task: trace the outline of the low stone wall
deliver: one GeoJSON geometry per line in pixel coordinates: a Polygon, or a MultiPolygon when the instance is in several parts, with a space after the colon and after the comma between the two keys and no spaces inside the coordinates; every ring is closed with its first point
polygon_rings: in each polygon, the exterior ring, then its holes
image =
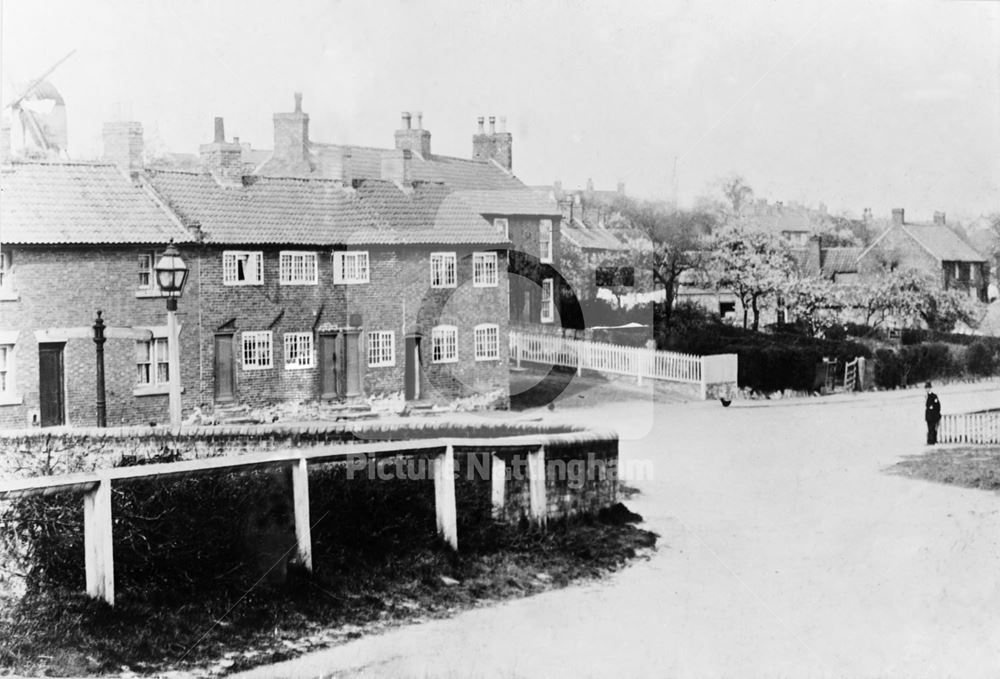
{"type": "Polygon", "coordinates": [[[503,440],[510,437],[536,436],[544,449],[546,519],[553,519],[595,512],[617,500],[618,440],[614,433],[594,433],[580,428],[547,426],[539,423],[486,422],[473,425],[431,420],[417,420],[405,423],[379,423],[279,425],[191,426],[173,430],[163,427],[145,427],[49,429],[0,432],[0,478],[13,479],[87,472],[118,467],[350,444],[421,439],[477,439],[477,448],[466,450],[455,442],[456,481],[482,484],[482,492],[489,494],[495,485],[493,475],[496,471],[487,448],[482,447],[482,439],[498,439],[496,452],[504,464],[505,477],[502,508],[494,509],[499,520],[515,522],[538,515],[531,507],[528,456],[539,449],[539,445],[517,445],[503,440]]]}

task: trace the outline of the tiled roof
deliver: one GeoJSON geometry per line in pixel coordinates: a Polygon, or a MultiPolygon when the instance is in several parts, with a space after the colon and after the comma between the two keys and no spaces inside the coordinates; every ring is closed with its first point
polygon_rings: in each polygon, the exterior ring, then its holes
{"type": "Polygon", "coordinates": [[[858,260],[864,248],[859,247],[837,247],[835,248],[826,248],[821,251],[822,267],[822,272],[824,276],[832,276],[839,273],[852,273],[858,271],[858,260]]]}
{"type": "Polygon", "coordinates": [[[394,244],[404,242],[398,232],[366,206],[350,191],[331,181],[250,177],[247,183],[236,186],[220,186],[210,175],[180,172],[150,171],[148,175],[151,186],[187,223],[199,222],[207,243],[242,244],[394,244]]]}
{"type": "Polygon", "coordinates": [[[562,213],[555,201],[539,195],[533,191],[524,189],[517,190],[460,190],[455,193],[481,214],[502,215],[543,216],[560,218],[562,213]]]}
{"type": "MultiPolygon", "coordinates": [[[[381,179],[382,155],[388,149],[360,146],[318,143],[312,142],[309,147],[308,162],[302,161],[290,163],[281,158],[273,156],[257,167],[254,174],[276,177],[310,177],[340,180],[344,178],[344,153],[350,154],[350,175],[352,179],[381,179]]],[[[525,189],[522,182],[493,162],[472,160],[435,154],[425,158],[414,152],[410,159],[410,176],[414,181],[443,182],[453,190],[492,190],[525,189]]]]}
{"type": "Polygon", "coordinates": [[[0,169],[0,241],[7,243],[32,244],[77,243],[83,244],[146,243],[186,242],[194,240],[175,218],[161,206],[148,190],[135,184],[114,165],[57,163],[16,163],[0,169]]]}
{"type": "Polygon", "coordinates": [[[618,252],[627,250],[625,243],[614,235],[607,229],[599,227],[588,227],[581,220],[574,218],[573,222],[564,221],[561,226],[561,235],[577,246],[584,249],[613,251],[618,252]]]}
{"type": "Polygon", "coordinates": [[[467,202],[440,183],[417,183],[412,191],[404,191],[394,183],[380,180],[365,180],[359,184],[357,191],[361,201],[370,207],[405,234],[408,243],[460,243],[502,246],[509,243],[504,234],[496,231],[491,223],[486,220],[467,202]]]}
{"type": "Polygon", "coordinates": [[[986,257],[981,254],[945,225],[933,224],[917,224],[905,223],[902,228],[908,233],[923,247],[935,257],[942,261],[979,262],[986,261],[986,257]]]}

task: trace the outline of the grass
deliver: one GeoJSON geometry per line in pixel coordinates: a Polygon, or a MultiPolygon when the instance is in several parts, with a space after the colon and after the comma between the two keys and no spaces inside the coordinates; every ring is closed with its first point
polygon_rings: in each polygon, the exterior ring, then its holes
{"type": "Polygon", "coordinates": [[[931,448],[921,455],[909,456],[886,470],[890,473],[937,482],[994,491],[1000,490],[1000,449],[980,446],[948,446],[931,448]]]}
{"type": "MultiPolygon", "coordinates": [[[[642,519],[619,504],[597,516],[553,522],[545,529],[468,519],[460,527],[461,551],[455,554],[438,540],[428,505],[426,484],[346,484],[331,471],[330,492],[313,510],[314,517],[330,510],[330,521],[322,521],[314,528],[314,574],[289,565],[285,581],[256,583],[260,570],[228,571],[231,560],[247,557],[204,545],[224,538],[225,525],[215,539],[190,539],[181,528],[162,534],[142,522],[126,537],[116,537],[118,595],[115,609],[81,595],[78,575],[59,576],[60,559],[44,562],[54,575],[43,577],[20,599],[8,598],[0,612],[0,671],[25,675],[77,676],[133,672],[148,674],[175,670],[219,674],[275,662],[389,627],[448,615],[473,606],[528,595],[612,572],[655,545],[657,535],[632,525],[642,519]],[[155,572],[146,566],[164,557],[150,546],[163,541],[184,558],[155,572]],[[62,576],[66,584],[53,586],[62,576]]],[[[222,494],[221,486],[178,484],[170,488],[141,489],[144,514],[183,502],[180,493],[222,494]]],[[[474,504],[481,495],[471,487],[464,489],[465,516],[483,516],[474,504]]],[[[122,521],[135,499],[120,497],[122,521]]],[[[217,522],[226,510],[212,507],[217,522]]],[[[60,541],[57,551],[66,552],[68,544],[60,541]]],[[[247,494],[257,481],[247,480],[247,494]]]]}

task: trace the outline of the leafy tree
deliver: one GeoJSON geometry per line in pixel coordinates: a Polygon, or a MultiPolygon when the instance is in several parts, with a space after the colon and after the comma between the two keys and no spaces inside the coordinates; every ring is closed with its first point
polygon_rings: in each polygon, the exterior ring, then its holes
{"type": "Polygon", "coordinates": [[[914,269],[890,269],[870,273],[845,292],[845,302],[863,313],[866,325],[877,327],[890,318],[895,318],[907,323],[920,319],[931,329],[941,332],[950,332],[959,321],[975,328],[982,315],[981,306],[962,291],[941,289],[940,281],[932,274],[914,269]]]}
{"type": "Polygon", "coordinates": [[[840,314],[845,304],[845,290],[828,279],[817,277],[805,277],[792,275],[781,285],[780,294],[786,309],[805,324],[813,336],[817,335],[823,330],[840,321],[840,314]]]}
{"type": "Polygon", "coordinates": [[[743,327],[747,327],[749,311],[753,313],[752,329],[758,330],[760,308],[765,301],[781,291],[793,269],[793,263],[787,246],[776,236],[745,220],[741,220],[728,225],[715,233],[708,241],[708,257],[707,268],[710,278],[718,289],[732,291],[741,302],[744,310],[743,327]]]}
{"type": "Polygon", "coordinates": [[[624,198],[617,204],[617,216],[613,225],[632,229],[633,237],[627,238],[629,246],[629,258],[634,262],[637,269],[650,272],[654,287],[661,286],[664,290],[663,321],[669,324],[676,294],[682,274],[698,267],[702,261],[701,250],[702,239],[709,233],[716,223],[715,218],[707,212],[680,210],[665,203],[624,198]]]}

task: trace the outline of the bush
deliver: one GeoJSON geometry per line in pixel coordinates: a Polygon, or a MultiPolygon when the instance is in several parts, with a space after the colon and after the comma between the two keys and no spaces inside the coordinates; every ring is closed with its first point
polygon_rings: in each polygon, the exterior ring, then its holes
{"type": "Polygon", "coordinates": [[[965,365],[966,369],[970,374],[984,376],[993,374],[996,368],[996,355],[993,347],[982,341],[976,341],[969,345],[966,351],[965,360],[965,365]]]}
{"type": "Polygon", "coordinates": [[[844,325],[847,336],[859,338],[871,338],[878,337],[880,333],[877,328],[862,324],[850,322],[844,325]]]}
{"type": "Polygon", "coordinates": [[[903,371],[901,363],[895,352],[889,349],[876,349],[875,356],[874,378],[877,386],[884,389],[893,389],[902,385],[903,375],[903,371]]]}
{"type": "Polygon", "coordinates": [[[824,330],[824,337],[829,340],[834,341],[845,341],[848,335],[845,327],[842,325],[832,325],[824,330]]]}
{"type": "Polygon", "coordinates": [[[908,384],[915,384],[935,378],[951,376],[959,372],[953,360],[947,345],[940,343],[926,343],[912,346],[903,346],[900,351],[900,359],[903,365],[904,379],[904,386],[908,384]]]}
{"type": "Polygon", "coordinates": [[[929,335],[929,331],[919,328],[904,328],[901,333],[901,344],[905,346],[910,345],[916,345],[927,341],[929,335]]]}

